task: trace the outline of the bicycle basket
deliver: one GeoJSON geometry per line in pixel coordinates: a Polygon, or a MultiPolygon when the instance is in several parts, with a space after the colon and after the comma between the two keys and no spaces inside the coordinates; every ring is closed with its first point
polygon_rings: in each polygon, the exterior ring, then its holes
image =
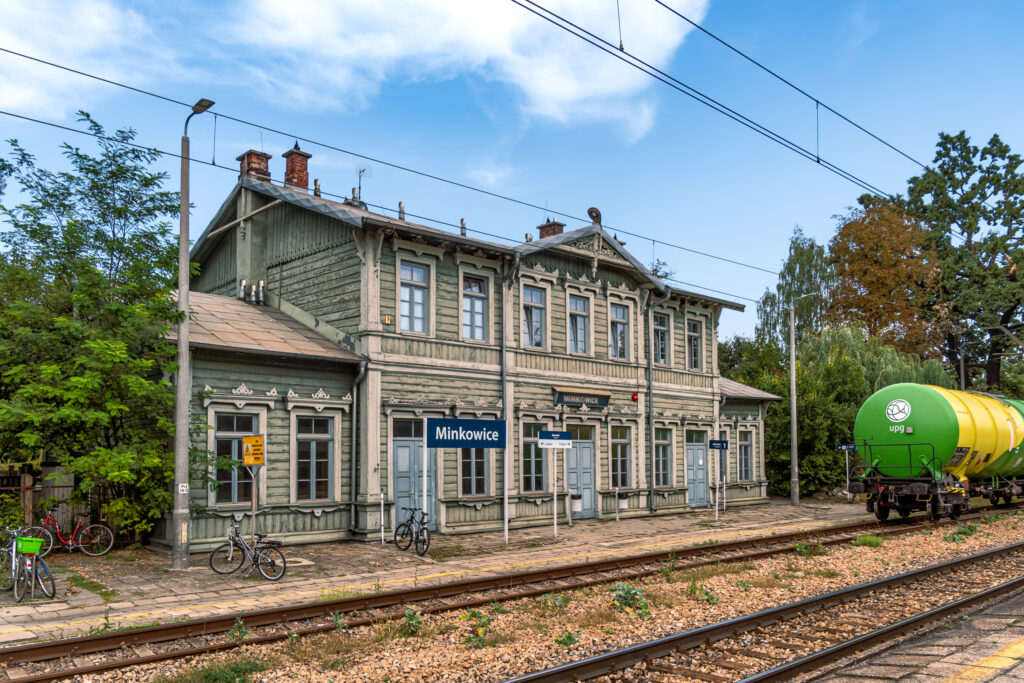
{"type": "Polygon", "coordinates": [[[43,542],[43,538],[20,537],[16,537],[16,551],[21,554],[30,554],[34,555],[40,552],[43,542]]]}

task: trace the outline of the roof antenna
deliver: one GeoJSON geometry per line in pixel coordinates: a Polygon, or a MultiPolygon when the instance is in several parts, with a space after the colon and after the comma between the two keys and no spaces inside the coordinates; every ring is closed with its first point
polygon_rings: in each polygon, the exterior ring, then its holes
{"type": "Polygon", "coordinates": [[[361,184],[363,176],[367,170],[366,168],[359,168],[357,172],[358,172],[358,185],[356,197],[357,199],[361,197],[361,184]]]}
{"type": "Polygon", "coordinates": [[[618,28],[620,40],[619,49],[620,51],[624,51],[624,47],[622,37],[621,16],[620,5],[619,0],[616,0],[617,15],[618,21],[618,28]]]}

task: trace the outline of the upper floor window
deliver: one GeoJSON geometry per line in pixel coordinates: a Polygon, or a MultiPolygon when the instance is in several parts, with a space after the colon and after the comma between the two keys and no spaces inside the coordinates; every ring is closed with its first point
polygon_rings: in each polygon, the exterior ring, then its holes
{"type": "Polygon", "coordinates": [[[699,371],[703,369],[702,346],[702,323],[698,321],[687,321],[687,337],[688,365],[689,369],[699,371]]]}
{"type": "Polygon", "coordinates": [[[401,263],[400,322],[401,330],[420,333],[427,333],[428,293],[428,270],[427,266],[410,263],[401,263]]]}
{"type": "Polygon", "coordinates": [[[462,309],[463,339],[486,341],[487,337],[487,282],[482,278],[466,276],[463,279],[463,300],[462,309]]]}
{"type": "Polygon", "coordinates": [[[238,462],[235,466],[217,469],[216,503],[221,504],[243,503],[251,501],[252,491],[252,479],[248,468],[242,466],[243,454],[242,437],[257,434],[257,415],[251,414],[217,413],[215,417],[215,433],[214,438],[215,452],[218,459],[228,459],[238,462]]]}
{"type": "Polygon", "coordinates": [[[653,363],[661,365],[668,365],[669,333],[669,316],[665,314],[656,314],[653,315],[653,363]]]}
{"type": "Polygon", "coordinates": [[[327,417],[298,417],[296,423],[296,500],[307,500],[328,499],[332,497],[331,477],[333,468],[332,458],[333,454],[334,419],[327,417]]]}
{"type": "Polygon", "coordinates": [[[610,355],[612,358],[623,359],[627,358],[628,347],[629,309],[626,305],[612,304],[610,307],[610,355]]]}
{"type": "Polygon", "coordinates": [[[546,293],[544,289],[530,286],[524,286],[522,295],[523,303],[523,343],[525,347],[540,348],[545,347],[545,319],[546,293]]]}
{"type": "Polygon", "coordinates": [[[569,300],[569,352],[574,353],[585,354],[589,352],[589,342],[588,338],[589,328],[589,301],[586,297],[570,295],[569,300]]]}
{"type": "Polygon", "coordinates": [[[740,431],[739,435],[738,458],[739,480],[744,481],[748,481],[753,479],[752,472],[752,432],[748,431],[740,431]]]}

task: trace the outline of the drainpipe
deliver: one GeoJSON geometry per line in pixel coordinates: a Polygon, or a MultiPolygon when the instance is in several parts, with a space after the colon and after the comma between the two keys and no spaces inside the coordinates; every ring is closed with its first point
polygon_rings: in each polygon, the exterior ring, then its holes
{"type": "MultiPolygon", "coordinates": [[[[725,406],[728,396],[723,393],[720,400],[717,428],[720,433],[721,430],[722,414],[722,410],[725,406]]],[[[722,510],[725,511],[727,504],[727,484],[722,481],[721,488],[722,510]]],[[[721,451],[718,454],[719,467],[718,468],[719,472],[718,479],[724,478],[725,473],[721,471],[721,451]]],[[[737,443],[737,453],[738,451],[738,429],[736,429],[737,443]]],[[[726,461],[728,458],[728,448],[726,451],[726,461]]],[[[716,511],[717,509],[717,499],[716,501],[716,511]]]]}
{"type": "Polygon", "coordinates": [[[507,366],[506,362],[508,319],[506,314],[508,307],[505,299],[508,295],[509,289],[508,284],[514,280],[519,267],[521,255],[516,252],[511,272],[505,273],[505,261],[503,261],[503,276],[501,340],[500,347],[501,398],[503,409],[506,415],[506,439],[504,451],[503,482],[503,516],[504,538],[505,545],[508,546],[509,505],[510,442],[512,430],[508,417],[511,413],[511,407],[508,402],[507,379],[507,366]]]}
{"type": "Polygon", "coordinates": [[[358,431],[358,389],[365,377],[368,364],[368,360],[362,359],[359,364],[359,372],[353,381],[352,390],[351,431],[352,448],[350,472],[350,532],[354,532],[356,528],[356,503],[357,481],[357,469],[359,448],[358,431]]]}
{"type": "Polygon", "coordinates": [[[653,353],[654,349],[652,324],[653,310],[668,300],[672,291],[666,286],[664,295],[660,299],[649,304],[645,322],[649,341],[647,359],[647,383],[648,439],[650,459],[649,498],[649,510],[652,514],[656,511],[655,500],[655,454],[654,431],[653,384],[653,353]]]}

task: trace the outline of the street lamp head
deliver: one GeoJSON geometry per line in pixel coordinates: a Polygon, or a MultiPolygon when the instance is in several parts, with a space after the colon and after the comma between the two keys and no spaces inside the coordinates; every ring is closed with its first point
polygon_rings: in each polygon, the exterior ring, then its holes
{"type": "Polygon", "coordinates": [[[196,104],[192,106],[193,114],[200,114],[206,111],[215,104],[212,100],[205,98],[201,98],[196,104]]]}

